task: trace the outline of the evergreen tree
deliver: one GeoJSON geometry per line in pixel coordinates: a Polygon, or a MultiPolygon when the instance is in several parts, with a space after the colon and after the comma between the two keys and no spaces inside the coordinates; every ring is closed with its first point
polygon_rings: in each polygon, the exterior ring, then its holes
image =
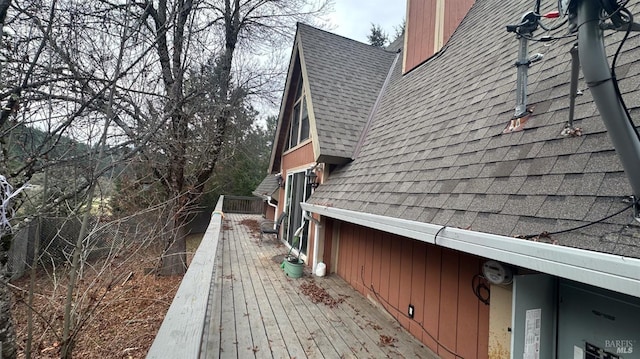
{"type": "Polygon", "coordinates": [[[371,23],[370,33],[367,38],[369,42],[372,46],[381,47],[385,47],[389,40],[388,36],[382,29],[380,25],[378,25],[371,23]]]}

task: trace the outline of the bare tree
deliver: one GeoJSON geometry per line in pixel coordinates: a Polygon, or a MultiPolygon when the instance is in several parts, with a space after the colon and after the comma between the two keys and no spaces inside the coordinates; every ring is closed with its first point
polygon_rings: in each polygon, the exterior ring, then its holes
{"type": "MultiPolygon", "coordinates": [[[[25,222],[54,211],[83,219],[83,227],[71,247],[63,326],[58,335],[63,347],[62,356],[71,355],[75,336],[96,307],[79,305],[86,296],[77,290],[76,282],[81,275],[88,242],[95,231],[89,224],[90,210],[101,179],[107,177],[111,182],[116,168],[132,158],[142,158],[164,192],[161,203],[166,204],[170,235],[165,238],[161,274],[182,274],[185,269],[185,228],[190,210],[202,195],[229,141],[232,128],[246,126],[255,118],[255,112],[248,103],[252,96],[274,92],[269,86],[279,69],[246,67],[250,55],[261,55],[283,45],[283,39],[291,39],[296,21],[308,21],[326,9],[326,3],[312,0],[161,0],[157,1],[143,0],[55,0],[15,2],[0,0],[0,22],[10,31],[1,38],[0,57],[0,173],[16,186],[42,181],[44,171],[48,173],[46,198],[24,196],[11,203],[20,213],[12,220],[16,223],[25,222]]],[[[16,356],[9,312],[9,296],[4,277],[4,269],[0,266],[0,339],[3,359],[16,356]]],[[[3,236],[0,251],[0,265],[4,264],[7,246],[11,244],[11,236],[3,236]]]]}
{"type": "Polygon", "coordinates": [[[280,1],[274,0],[229,0],[212,2],[186,1],[161,1],[156,4],[146,1],[138,4],[147,18],[147,26],[157,40],[156,49],[166,99],[162,111],[169,119],[169,123],[154,142],[159,147],[149,146],[154,152],[148,155],[152,160],[153,172],[165,187],[169,198],[174,198],[172,221],[174,234],[168,238],[161,268],[161,274],[168,275],[182,274],[185,270],[185,226],[189,219],[189,211],[202,195],[219,159],[229,127],[236,113],[240,93],[247,94],[241,85],[243,79],[234,78],[234,60],[240,48],[258,52],[261,46],[272,46],[291,36],[295,22],[309,20],[326,9],[326,3],[316,3],[306,0],[280,1]],[[205,93],[196,89],[187,93],[185,89],[190,51],[198,44],[203,46],[199,35],[207,26],[217,30],[221,37],[220,46],[212,55],[216,58],[208,64],[213,77],[209,84],[214,87],[205,93]],[[197,117],[190,108],[194,101],[206,101],[210,104],[205,129],[208,139],[207,143],[191,141],[194,132],[190,130],[197,117]]]}
{"type": "MultiPolygon", "coordinates": [[[[100,178],[113,168],[117,162],[108,159],[125,158],[136,152],[144,141],[144,134],[137,138],[137,142],[118,140],[118,133],[124,130],[110,126],[117,115],[115,101],[119,88],[126,83],[123,75],[142,61],[145,56],[128,56],[127,71],[122,71],[123,45],[117,52],[118,40],[124,45],[130,36],[110,39],[116,46],[117,58],[109,58],[109,50],[98,49],[92,39],[119,25],[118,19],[102,16],[101,29],[92,28],[91,22],[77,21],[96,16],[92,7],[70,1],[52,1],[48,3],[29,2],[14,4],[0,3],[0,13],[5,16],[4,21],[12,33],[4,37],[1,52],[3,58],[0,97],[2,108],[0,112],[0,172],[11,182],[20,185],[37,180],[39,175],[48,169],[65,183],[37,205],[27,210],[21,207],[29,202],[28,196],[17,197],[9,206],[20,210],[12,222],[27,221],[50,212],[53,208],[66,206],[73,217],[84,211],[87,220],[96,186],[100,178]]],[[[10,304],[4,268],[7,246],[0,249],[2,259],[0,291],[0,329],[0,342],[2,346],[2,357],[15,357],[14,340],[9,308],[10,304]]],[[[67,308],[71,308],[76,276],[81,265],[78,259],[83,248],[87,230],[85,225],[75,246],[68,287],[67,308]]],[[[73,316],[71,310],[65,310],[65,326],[61,337],[67,356],[73,341],[71,336],[73,316]]],[[[10,245],[11,235],[3,236],[3,243],[10,245]]]]}

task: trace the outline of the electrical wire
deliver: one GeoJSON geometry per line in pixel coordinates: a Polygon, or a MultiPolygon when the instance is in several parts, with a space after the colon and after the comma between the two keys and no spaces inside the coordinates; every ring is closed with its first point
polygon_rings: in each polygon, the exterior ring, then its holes
{"type": "Polygon", "coordinates": [[[538,19],[538,23],[540,27],[546,31],[553,31],[558,29],[563,26],[568,22],[568,18],[564,17],[566,18],[560,23],[552,27],[548,28],[545,26],[543,22],[538,19]]]}
{"type": "Polygon", "coordinates": [[[437,238],[440,233],[445,229],[446,229],[446,226],[443,226],[435,233],[434,238],[434,244],[438,245],[437,244],[437,238]]]}
{"type": "MultiPolygon", "coordinates": [[[[618,6],[618,8],[611,14],[607,14],[609,16],[599,19],[603,21],[608,19],[612,16],[619,12],[625,15],[630,26],[627,27],[625,34],[618,47],[613,58],[610,73],[615,92],[627,117],[627,118],[637,137],[640,141],[640,136],[631,117],[628,109],[620,91],[615,71],[616,65],[618,59],[624,44],[628,38],[631,30],[631,25],[633,22],[633,15],[625,6],[630,0],[626,0],[618,6]]],[[[569,232],[581,229],[602,222],[615,216],[629,209],[638,204],[639,200],[636,200],[628,206],[613,214],[596,221],[587,223],[579,226],[563,230],[552,232],[543,232],[539,234],[532,234],[518,237],[528,239],[537,237],[555,235],[569,232]]],[[[531,41],[536,41],[532,39],[527,39],[531,41]]],[[[562,36],[566,38],[570,36],[562,36]]],[[[590,84],[589,85],[594,86],[594,84],[590,84]]]]}
{"type": "Polygon", "coordinates": [[[539,234],[526,235],[522,236],[518,236],[518,238],[529,239],[537,237],[547,237],[553,235],[565,233],[577,230],[596,224],[600,223],[615,216],[620,214],[638,204],[639,200],[634,201],[634,202],[620,210],[610,215],[593,222],[591,222],[575,227],[563,230],[552,232],[543,232],[539,234]]]}
{"type": "Polygon", "coordinates": [[[402,314],[406,318],[418,324],[424,333],[425,333],[440,347],[441,347],[451,354],[454,355],[454,359],[464,359],[464,358],[443,344],[437,339],[424,327],[423,323],[416,320],[410,317],[398,308],[393,305],[384,298],[379,295],[372,283],[369,287],[365,284],[363,275],[364,267],[365,266],[361,266],[360,276],[363,285],[373,293],[376,298],[380,303],[384,303],[382,306],[388,314],[392,316],[401,327],[402,325],[399,320],[392,312],[387,309],[387,306],[391,307],[398,313],[402,314]]]}
{"type": "Polygon", "coordinates": [[[472,290],[474,294],[480,301],[486,305],[490,305],[490,291],[489,287],[481,281],[480,282],[479,280],[477,285],[475,285],[476,280],[485,278],[480,275],[481,274],[476,274],[472,279],[471,284],[472,290]],[[482,295],[482,290],[486,291],[486,297],[482,295]]]}
{"type": "Polygon", "coordinates": [[[559,36],[544,36],[537,38],[531,37],[533,36],[524,35],[519,33],[519,35],[528,40],[528,41],[537,42],[548,42],[555,41],[568,38],[572,38],[577,37],[577,34],[571,33],[565,35],[559,36]]]}
{"type": "MultiPolygon", "coordinates": [[[[614,16],[615,16],[624,9],[626,9],[626,6],[630,0],[626,0],[620,4],[616,4],[619,6],[612,12],[607,14],[607,15],[600,17],[600,20],[605,21],[612,18],[614,16]]],[[[603,9],[606,9],[606,2],[607,0],[603,1],[600,1],[601,5],[602,5],[603,9]]],[[[632,22],[631,20],[630,23],[632,22]]]]}

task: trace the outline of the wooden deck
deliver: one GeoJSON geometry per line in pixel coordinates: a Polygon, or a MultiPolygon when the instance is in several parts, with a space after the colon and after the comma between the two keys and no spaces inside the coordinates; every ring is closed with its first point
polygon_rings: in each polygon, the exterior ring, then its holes
{"type": "Polygon", "coordinates": [[[273,236],[259,246],[257,241],[258,235],[250,233],[250,228],[240,222],[244,220],[262,220],[258,215],[226,214],[218,250],[217,264],[213,278],[213,294],[207,315],[209,322],[205,329],[201,352],[202,358],[414,358],[439,358],[397,324],[393,318],[374,305],[335,274],[320,278],[313,277],[307,272],[299,279],[288,278],[279,266],[287,249],[283,244],[274,242],[273,236]],[[322,303],[314,304],[308,296],[302,293],[300,285],[309,281],[326,290],[332,298],[345,300],[332,308],[322,303]]]}

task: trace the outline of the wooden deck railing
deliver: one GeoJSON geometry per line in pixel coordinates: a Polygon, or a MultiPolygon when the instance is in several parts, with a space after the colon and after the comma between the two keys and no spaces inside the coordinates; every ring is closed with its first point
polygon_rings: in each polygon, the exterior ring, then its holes
{"type": "Polygon", "coordinates": [[[212,282],[216,265],[215,260],[222,227],[222,212],[225,196],[220,196],[215,209],[211,217],[210,223],[182,281],[178,290],[148,353],[146,358],[195,358],[199,357],[202,341],[206,326],[207,310],[210,296],[213,289],[212,282]]]}
{"type": "Polygon", "coordinates": [[[262,199],[257,197],[237,196],[225,196],[223,207],[223,211],[226,213],[233,213],[256,214],[262,214],[264,205],[262,199]]]}

